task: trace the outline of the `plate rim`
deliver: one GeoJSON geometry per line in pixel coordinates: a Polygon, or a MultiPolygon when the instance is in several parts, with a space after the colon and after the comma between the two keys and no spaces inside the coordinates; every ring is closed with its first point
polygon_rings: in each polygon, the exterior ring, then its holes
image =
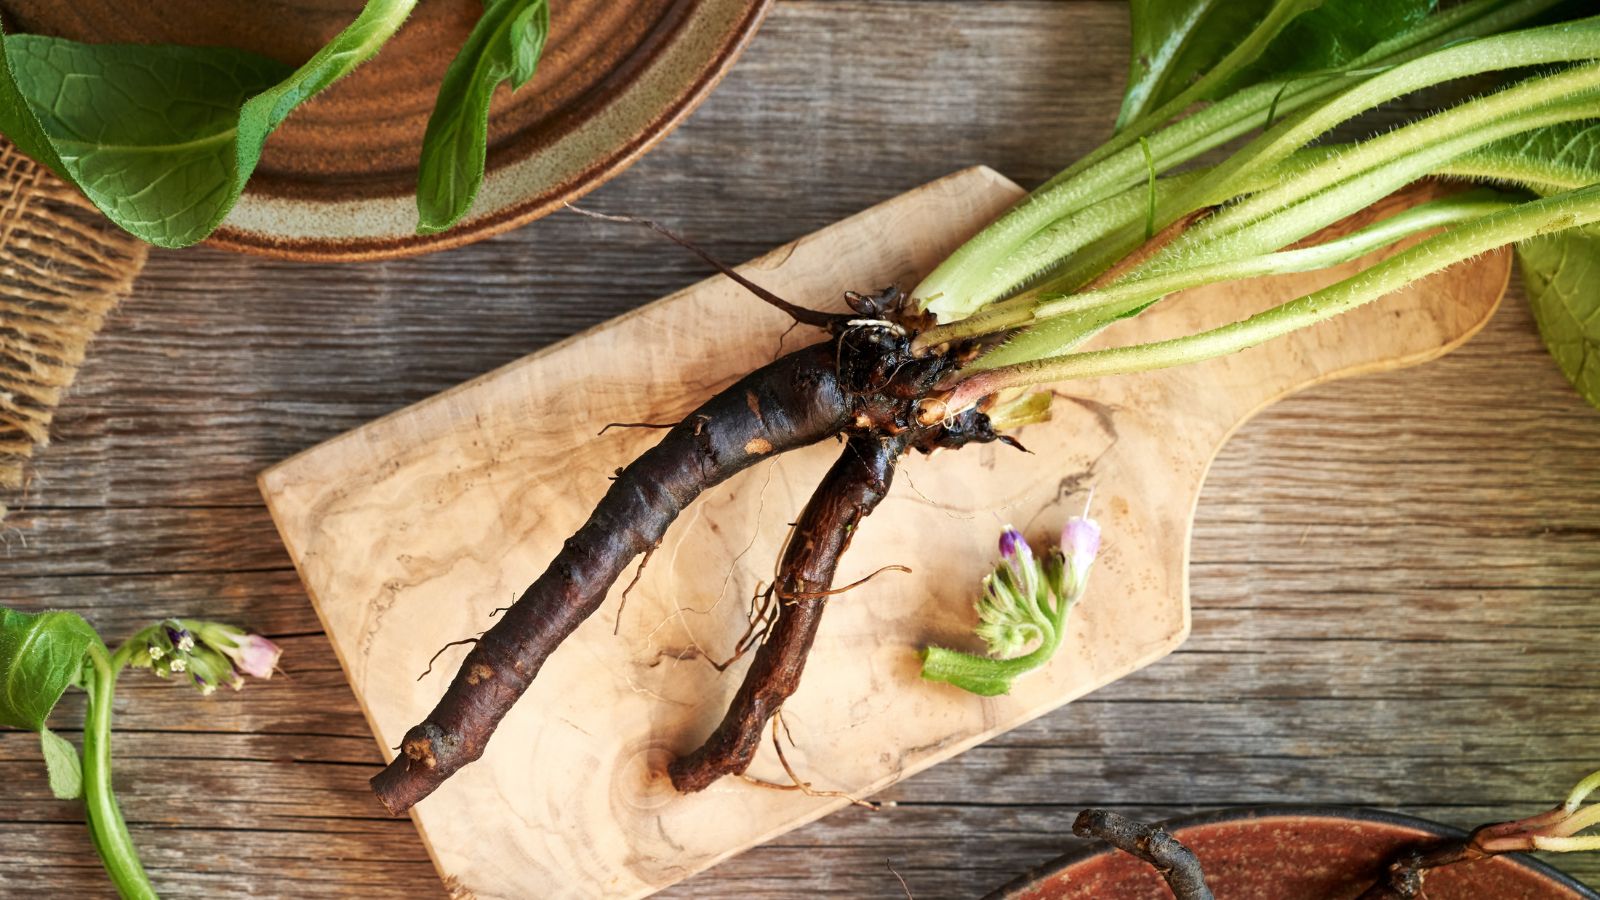
{"type": "MultiPolygon", "coordinates": [[[[469,217],[448,231],[424,236],[411,232],[378,236],[323,237],[293,237],[234,224],[232,215],[201,243],[205,246],[271,259],[308,262],[358,262],[405,258],[463,246],[510,231],[540,218],[585,195],[619,175],[676,129],[715,89],[749,45],[775,0],[738,0],[745,6],[740,17],[723,30],[711,54],[700,64],[684,88],[673,93],[668,102],[651,114],[648,125],[627,139],[606,147],[602,154],[542,190],[514,199],[497,209],[469,217]]],[[[288,200],[253,195],[247,187],[240,206],[256,200],[304,210],[335,209],[349,205],[349,201],[288,200]]],[[[486,180],[524,160],[487,172],[486,180]]],[[[414,195],[407,193],[398,199],[409,204],[414,195]]]]}

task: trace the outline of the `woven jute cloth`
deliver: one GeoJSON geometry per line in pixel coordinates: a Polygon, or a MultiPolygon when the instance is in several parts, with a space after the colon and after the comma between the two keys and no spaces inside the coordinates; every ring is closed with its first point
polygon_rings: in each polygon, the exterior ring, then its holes
{"type": "Polygon", "coordinates": [[[0,490],[0,517],[5,513],[4,500],[22,497],[30,460],[36,449],[47,443],[54,411],[73,382],[90,343],[117,302],[128,292],[146,260],[146,245],[109,222],[80,193],[0,137],[0,490]]]}

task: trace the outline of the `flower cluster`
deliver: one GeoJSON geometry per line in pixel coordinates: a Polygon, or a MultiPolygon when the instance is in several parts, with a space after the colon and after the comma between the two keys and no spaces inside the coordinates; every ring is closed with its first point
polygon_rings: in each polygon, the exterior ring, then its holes
{"type": "Polygon", "coordinates": [[[129,640],[132,651],[128,665],[150,669],[161,678],[177,676],[190,680],[201,693],[208,695],[224,684],[238,691],[243,685],[245,676],[270,678],[281,654],[281,648],[266,638],[229,625],[206,621],[166,619],[141,631],[129,640]]]}
{"type": "Polygon", "coordinates": [[[1070,607],[1083,593],[1090,568],[1099,550],[1100,530],[1095,520],[1086,516],[1074,516],[1064,528],[1058,545],[1050,547],[1042,559],[1037,558],[1022,533],[1008,525],[999,540],[1000,562],[983,581],[983,592],[976,605],[980,622],[974,632],[985,641],[991,655],[1002,659],[1020,656],[1029,645],[1055,642],[1070,607]]]}
{"type": "Polygon", "coordinates": [[[1074,516],[1067,522],[1056,545],[1049,548],[1040,559],[1019,531],[1007,525],[999,540],[1000,561],[982,581],[982,592],[976,604],[979,622],[974,632],[988,646],[988,658],[932,646],[924,652],[923,678],[951,683],[975,693],[993,695],[1008,692],[1014,678],[1045,663],[1059,645],[1070,609],[1084,593],[1090,569],[1100,549],[1100,526],[1086,511],[1083,516],[1074,516]]]}

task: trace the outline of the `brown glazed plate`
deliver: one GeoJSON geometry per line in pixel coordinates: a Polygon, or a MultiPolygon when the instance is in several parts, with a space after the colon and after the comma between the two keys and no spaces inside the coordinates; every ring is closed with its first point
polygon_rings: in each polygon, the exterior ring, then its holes
{"type": "MultiPolygon", "coordinates": [[[[1416,818],[1376,810],[1332,808],[1268,807],[1225,810],[1167,822],[1164,827],[1197,855],[1217,900],[1351,900],[1374,884],[1388,860],[1407,848],[1442,838],[1461,838],[1466,832],[1416,818]]],[[[1099,843],[1052,861],[992,893],[987,900],[1171,900],[1172,894],[1152,866],[1099,843]]],[[[1426,896],[1434,900],[1600,900],[1600,894],[1546,864],[1525,855],[1512,854],[1436,869],[1426,877],[1426,896]]]]}
{"type": "MultiPolygon", "coordinates": [[[[502,85],[492,102],[486,180],[467,218],[444,234],[417,236],[414,183],[422,136],[442,74],[482,10],[482,0],[421,0],[407,22],[378,56],[296,111],[270,139],[247,192],[208,243],[235,250],[303,260],[362,260],[410,255],[465,244],[528,222],[591,190],[625,168],[682,120],[713,88],[753,34],[771,0],[551,0],[552,30],[534,80],[514,93],[502,85]]],[[[118,0],[0,0],[8,29],[96,42],[171,43],[234,46],[294,64],[303,61],[354,18],[363,0],[167,0],[154,4],[118,0]]]]}

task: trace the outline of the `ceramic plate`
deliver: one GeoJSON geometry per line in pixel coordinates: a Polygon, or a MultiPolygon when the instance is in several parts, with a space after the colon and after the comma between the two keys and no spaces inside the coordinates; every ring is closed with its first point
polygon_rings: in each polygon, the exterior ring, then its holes
{"type": "MultiPolygon", "coordinates": [[[[513,95],[503,86],[493,102],[486,182],[466,220],[444,235],[416,236],[414,181],[422,134],[443,72],[483,8],[481,0],[426,0],[380,55],[295,113],[271,139],[246,195],[209,242],[226,248],[294,259],[351,260],[404,256],[468,243],[530,221],[587,192],[622,170],[681,121],[719,80],[754,32],[771,0],[552,0],[552,33],[535,79],[513,95]]],[[[2,0],[7,28],[97,42],[216,44],[248,49],[291,63],[306,59],[354,17],[362,0],[176,0],[147,4],[108,0],[2,0]]]]}

